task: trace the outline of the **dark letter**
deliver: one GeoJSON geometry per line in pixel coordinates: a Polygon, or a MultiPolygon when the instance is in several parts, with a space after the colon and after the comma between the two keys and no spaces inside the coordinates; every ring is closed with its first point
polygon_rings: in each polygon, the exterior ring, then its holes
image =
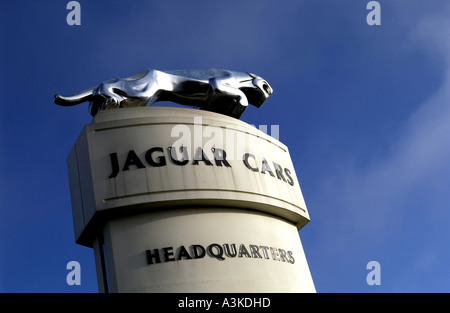
{"type": "Polygon", "coordinates": [[[265,174],[266,170],[267,171],[271,174],[270,175],[274,177],[274,175],[268,163],[264,158],[262,161],[262,168],[261,173],[265,174]]]}
{"type": "Polygon", "coordinates": [[[295,262],[295,260],[293,256],[293,252],[292,251],[288,251],[289,259],[289,261],[288,262],[292,264],[296,263],[295,262]]]}
{"type": "Polygon", "coordinates": [[[156,158],[159,161],[155,162],[152,157],[152,153],[156,151],[161,152],[163,152],[163,148],[159,147],[155,147],[150,149],[146,152],[145,157],[146,161],[152,166],[157,167],[165,166],[166,164],[166,160],[164,156],[163,155],[156,158]]]}
{"type": "Polygon", "coordinates": [[[269,259],[268,252],[267,252],[269,248],[268,246],[260,246],[261,250],[262,248],[263,254],[265,259],[269,259]]]}
{"type": "Polygon", "coordinates": [[[205,164],[209,166],[212,165],[213,165],[210,161],[206,156],[203,151],[201,147],[198,147],[195,153],[193,163],[192,161],[192,165],[196,165],[200,164],[197,162],[201,161],[205,162],[205,164]]]}
{"type": "Polygon", "coordinates": [[[280,258],[282,262],[287,262],[288,260],[286,256],[286,251],[282,249],[278,249],[280,254],[280,258]]]}
{"type": "Polygon", "coordinates": [[[279,257],[279,253],[277,249],[277,248],[270,247],[270,250],[272,255],[272,259],[278,261],[280,261],[279,257]]]}
{"type": "Polygon", "coordinates": [[[173,247],[164,247],[166,248],[162,248],[165,260],[165,262],[174,261],[175,261],[175,258],[173,256],[173,247]]]}
{"type": "Polygon", "coordinates": [[[211,256],[216,258],[221,261],[225,260],[225,258],[223,258],[223,247],[216,243],[213,243],[207,247],[208,253],[211,256]],[[218,249],[217,253],[214,253],[213,247],[214,249],[214,247],[218,249]]]}
{"type": "Polygon", "coordinates": [[[113,178],[116,177],[119,171],[119,167],[117,153],[109,153],[112,167],[112,172],[109,178],[113,178]]]}
{"type": "Polygon", "coordinates": [[[274,162],[273,163],[275,170],[275,172],[277,176],[278,179],[281,179],[286,182],[286,180],[283,175],[283,171],[282,167],[278,164],[274,162]]]}
{"type": "Polygon", "coordinates": [[[259,171],[258,167],[252,167],[248,162],[248,158],[250,157],[254,159],[255,159],[255,156],[249,153],[245,153],[243,157],[243,161],[246,167],[251,170],[255,172],[259,171]]]}
{"type": "Polygon", "coordinates": [[[249,245],[252,256],[252,258],[262,258],[262,257],[259,252],[259,249],[257,245],[249,245]]]}
{"type": "Polygon", "coordinates": [[[146,252],[148,264],[154,264],[153,261],[153,259],[155,259],[155,263],[161,263],[161,262],[158,249],[154,249],[153,252],[150,250],[146,250],[146,252]]]}
{"type": "Polygon", "coordinates": [[[175,147],[169,147],[168,149],[168,153],[170,157],[170,159],[175,165],[179,165],[181,166],[186,165],[189,161],[189,157],[187,153],[187,149],[184,147],[180,147],[183,157],[179,160],[178,161],[177,150],[175,147]]]}
{"type": "Polygon", "coordinates": [[[231,166],[226,159],[226,153],[224,150],[216,148],[213,148],[214,157],[216,166],[222,166],[222,162],[226,167],[231,167],[231,166]]]}
{"type": "Polygon", "coordinates": [[[292,177],[291,178],[289,169],[285,168],[284,171],[285,173],[288,178],[288,183],[292,186],[294,185],[294,181],[292,177]]]}
{"type": "Polygon", "coordinates": [[[188,259],[192,259],[189,254],[185,247],[180,245],[179,250],[178,256],[176,260],[181,260],[183,258],[188,259]]]}
{"type": "Polygon", "coordinates": [[[199,245],[193,245],[190,247],[192,247],[194,259],[196,259],[203,258],[205,255],[205,250],[203,246],[199,245]],[[198,249],[200,249],[200,253],[199,255],[198,249]]]}
{"type": "Polygon", "coordinates": [[[144,164],[141,162],[139,158],[136,154],[134,150],[130,150],[127,156],[123,170],[123,171],[128,170],[129,170],[129,166],[134,165],[138,168],[138,169],[145,168],[144,164]]]}
{"type": "Polygon", "coordinates": [[[233,252],[230,251],[230,249],[229,244],[224,244],[224,246],[225,254],[229,257],[236,257],[237,253],[236,251],[236,247],[235,244],[231,244],[231,245],[233,252]]]}
{"type": "Polygon", "coordinates": [[[238,257],[243,257],[241,256],[245,255],[245,257],[251,258],[250,254],[249,253],[244,244],[241,244],[240,246],[239,253],[238,257]]]}

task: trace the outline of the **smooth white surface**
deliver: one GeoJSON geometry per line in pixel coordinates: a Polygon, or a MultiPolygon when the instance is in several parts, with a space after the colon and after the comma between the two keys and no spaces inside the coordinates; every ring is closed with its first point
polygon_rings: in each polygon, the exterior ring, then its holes
{"type": "Polygon", "coordinates": [[[314,286],[296,227],[286,221],[263,213],[245,212],[239,209],[217,209],[215,210],[195,208],[155,212],[110,221],[105,228],[105,247],[111,254],[108,260],[115,260],[108,266],[112,292],[315,292],[314,286]],[[277,255],[273,256],[269,250],[267,260],[260,249],[261,257],[227,257],[222,261],[210,256],[189,260],[184,259],[176,261],[148,264],[145,251],[166,247],[173,247],[176,258],[176,248],[182,245],[189,249],[190,245],[199,244],[205,247],[213,243],[222,244],[243,244],[248,248],[250,244],[274,247],[293,252],[294,263],[284,262],[277,255]]]}
{"type": "Polygon", "coordinates": [[[90,124],[84,127],[68,158],[69,177],[76,242],[94,248],[100,291],[106,285],[99,281],[105,278],[102,267],[103,251],[106,260],[110,292],[316,292],[313,283],[298,232],[310,219],[287,147],[254,127],[236,119],[206,111],[166,107],[121,108],[100,112],[90,124]],[[195,244],[207,248],[210,244],[233,245],[239,250],[242,245],[253,252],[220,260],[210,255],[196,259],[167,260],[156,264],[149,264],[146,251],[162,251],[169,248],[175,255],[181,246],[189,250],[195,244]],[[189,156],[187,164],[181,166],[172,160],[169,148],[184,146],[189,156]],[[199,147],[211,163],[194,159],[199,147]],[[217,161],[216,151],[226,151],[226,161],[217,161]],[[157,167],[151,163],[164,160],[165,164],[157,167]],[[150,149],[156,147],[162,150],[148,155],[150,149]]]}
{"type": "Polygon", "coordinates": [[[85,127],[68,159],[69,175],[76,238],[80,244],[91,245],[92,236],[80,237],[96,213],[116,208],[131,214],[133,208],[145,206],[148,210],[168,206],[196,205],[238,207],[270,213],[284,218],[297,225],[298,230],[310,220],[288,150],[283,144],[252,126],[234,118],[206,111],[165,107],[145,107],[143,108],[126,108],[100,112],[93,122],[85,127]],[[187,165],[181,166],[173,164],[170,160],[167,148],[180,143],[189,151],[190,161],[187,165]],[[145,155],[148,149],[159,146],[165,150],[161,153],[155,153],[153,157],[164,156],[167,165],[159,167],[152,167],[146,162],[145,155]],[[122,171],[125,161],[130,150],[134,151],[146,168],[139,169],[133,165],[126,171],[122,171]],[[226,159],[231,167],[215,165],[212,148],[219,148],[227,152],[226,159]],[[198,165],[192,165],[195,152],[198,147],[202,148],[205,154],[214,165],[210,166],[199,160],[198,165]],[[113,178],[108,178],[112,172],[110,153],[116,153],[119,161],[120,172],[113,178]],[[289,171],[293,186],[287,182],[288,178],[284,172],[284,180],[278,177],[275,171],[274,162],[283,169],[289,171]],[[241,158],[246,152],[254,155],[248,161],[250,167],[259,169],[255,172],[247,167],[241,158]],[[265,160],[273,172],[262,173],[265,160]]]}

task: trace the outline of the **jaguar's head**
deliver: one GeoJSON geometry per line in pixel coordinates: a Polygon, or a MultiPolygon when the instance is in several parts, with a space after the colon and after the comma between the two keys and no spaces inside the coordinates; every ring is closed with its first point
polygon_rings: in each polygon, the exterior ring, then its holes
{"type": "Polygon", "coordinates": [[[248,73],[252,78],[251,82],[251,86],[246,86],[240,89],[243,91],[247,98],[249,103],[257,107],[259,107],[270,97],[273,92],[273,90],[269,83],[261,77],[250,73],[248,73]]]}

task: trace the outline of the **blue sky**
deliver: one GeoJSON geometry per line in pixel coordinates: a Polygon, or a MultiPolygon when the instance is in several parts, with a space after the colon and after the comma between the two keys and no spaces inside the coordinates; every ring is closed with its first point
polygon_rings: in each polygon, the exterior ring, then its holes
{"type": "Polygon", "coordinates": [[[66,108],[53,105],[54,93],[72,94],[114,77],[126,77],[147,68],[164,70],[213,67],[252,72],[264,77],[274,87],[274,95],[260,108],[249,107],[241,119],[253,125],[279,125],[280,140],[288,146],[311,218],[300,234],[317,292],[450,292],[450,251],[448,243],[450,236],[450,139],[450,3],[446,1],[393,0],[381,2],[381,26],[369,26],[366,22],[368,0],[237,1],[81,1],[81,26],[66,25],[66,1],[7,1],[0,10],[0,150],[0,292],[97,292],[93,250],[74,244],[66,159],[83,126],[91,121],[86,105],[66,108]],[[81,264],[81,286],[68,286],[66,264],[73,259],[81,264]],[[366,263],[374,260],[381,265],[381,286],[368,286],[366,263]]]}

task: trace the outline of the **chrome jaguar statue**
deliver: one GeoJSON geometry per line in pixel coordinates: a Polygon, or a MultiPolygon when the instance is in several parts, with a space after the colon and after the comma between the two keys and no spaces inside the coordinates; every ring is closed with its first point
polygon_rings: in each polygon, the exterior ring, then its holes
{"type": "Polygon", "coordinates": [[[162,71],[151,69],[145,70],[127,78],[117,78],[106,81],[97,86],[71,96],[63,96],[56,94],[53,101],[57,104],[64,106],[73,106],[88,101],[90,114],[94,117],[99,111],[123,107],[136,107],[150,105],[158,101],[170,101],[184,105],[197,107],[201,109],[223,114],[239,119],[249,103],[259,108],[273,92],[271,86],[262,78],[253,74],[212,68],[208,69],[162,71]]]}

